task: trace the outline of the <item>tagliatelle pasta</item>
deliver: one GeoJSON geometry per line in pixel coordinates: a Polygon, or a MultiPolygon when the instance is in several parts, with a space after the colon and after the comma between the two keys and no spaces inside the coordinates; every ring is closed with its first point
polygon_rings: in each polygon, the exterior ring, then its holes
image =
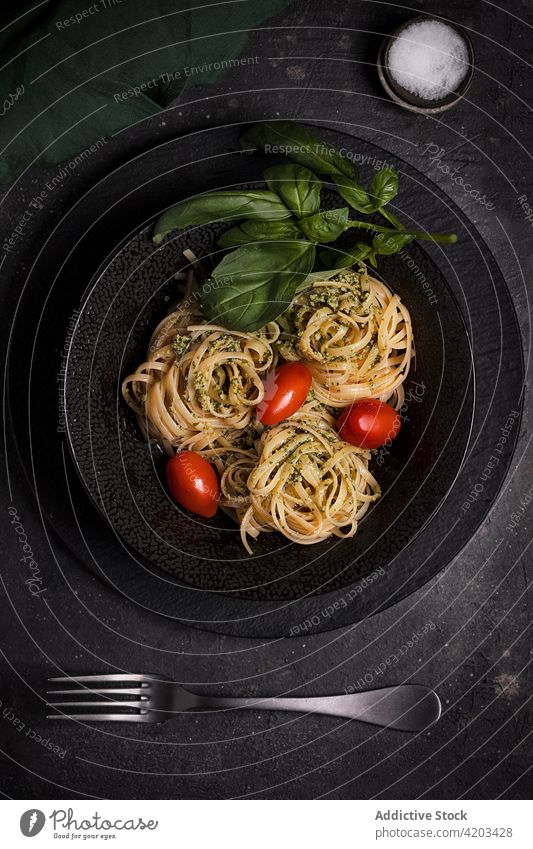
{"type": "Polygon", "coordinates": [[[304,359],[313,375],[313,385],[318,399],[328,406],[344,407],[362,398],[378,398],[383,401],[391,400],[398,409],[403,401],[403,383],[408,373],[413,352],[413,337],[410,316],[398,295],[394,295],[385,284],[373,277],[365,270],[356,275],[353,271],[343,272],[328,282],[318,284],[296,296],[287,312],[281,319],[281,349],[289,359],[304,359]]]}
{"type": "Polygon", "coordinates": [[[350,537],[356,533],[359,521],[380,494],[379,485],[369,470],[370,452],[341,441],[335,429],[334,411],[362,398],[376,398],[402,406],[403,386],[414,350],[410,315],[398,296],[361,266],[360,271],[344,270],[330,280],[317,282],[296,296],[288,310],[274,322],[254,333],[237,332],[206,323],[190,296],[194,281],[189,275],[187,295],[155,329],[145,362],[124,380],[122,389],[125,400],[135,412],[144,437],[158,440],[170,455],[182,449],[196,450],[215,465],[221,478],[221,504],[239,521],[243,543],[251,553],[250,541],[264,531],[277,531],[296,543],[313,544],[331,536],[350,537]],[[312,373],[313,383],[309,398],[297,412],[274,427],[266,428],[255,419],[255,409],[264,397],[263,379],[280,362],[302,360],[312,373]]]}
{"type": "Polygon", "coordinates": [[[334,420],[317,401],[311,401],[287,420],[263,433],[260,441],[258,461],[247,478],[250,505],[240,518],[242,540],[249,550],[247,535],[255,536],[255,530],[264,526],[278,531],[291,540],[303,544],[315,543],[330,536],[351,537],[356,533],[358,522],[370,505],[380,494],[378,484],[368,469],[370,453],[340,440],[334,428],[334,420]]]}

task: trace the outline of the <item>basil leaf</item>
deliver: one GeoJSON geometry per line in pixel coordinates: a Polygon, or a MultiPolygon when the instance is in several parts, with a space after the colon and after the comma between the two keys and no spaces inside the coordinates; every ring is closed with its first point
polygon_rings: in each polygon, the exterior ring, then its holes
{"type": "Polygon", "coordinates": [[[276,318],[288,307],[298,286],[312,270],[315,259],[315,246],[305,240],[283,242],[260,242],[242,246],[224,257],[208,280],[202,286],[200,296],[202,307],[207,318],[230,329],[254,332],[276,318]]]}
{"type": "Polygon", "coordinates": [[[193,225],[200,225],[212,222],[240,218],[258,217],[267,220],[278,220],[288,218],[292,215],[276,193],[265,190],[242,191],[231,190],[207,193],[182,202],[167,210],[157,221],[154,228],[153,243],[158,246],[169,232],[193,225]]]}
{"type": "Polygon", "coordinates": [[[345,231],[348,218],[348,206],[336,209],[323,211],[303,219],[299,222],[301,230],[309,240],[324,243],[335,241],[345,231]]]}
{"type": "Polygon", "coordinates": [[[398,174],[393,168],[384,168],[377,172],[372,181],[371,193],[373,197],[374,211],[376,211],[398,195],[398,174]]]}
{"type": "Polygon", "coordinates": [[[287,207],[299,218],[312,215],[320,210],[320,199],[321,183],[313,172],[301,165],[289,163],[269,167],[264,173],[265,182],[270,190],[277,193],[282,199],[287,207]]]}
{"type": "Polygon", "coordinates": [[[397,253],[404,247],[416,238],[415,234],[398,232],[389,234],[379,233],[373,238],[372,247],[373,253],[377,255],[392,255],[397,253]]]}
{"type": "Polygon", "coordinates": [[[370,194],[352,179],[348,179],[345,175],[335,175],[333,179],[340,195],[353,208],[364,214],[369,215],[378,211],[398,194],[398,174],[394,169],[383,168],[373,177],[370,194]]]}
{"type": "Polygon", "coordinates": [[[345,251],[337,249],[329,249],[320,253],[320,260],[327,268],[334,269],[340,269],[349,267],[371,256],[373,250],[370,246],[363,243],[357,243],[351,251],[345,251]]]}
{"type": "Polygon", "coordinates": [[[2,65],[0,185],[13,181],[28,166],[50,167],[62,161],[66,170],[44,177],[41,195],[50,179],[46,202],[55,188],[64,185],[65,174],[80,173],[93,161],[103,162],[104,140],[142,120],[158,114],[162,122],[169,103],[199,83],[209,85],[221,80],[233,68],[235,73],[261,72],[261,59],[244,52],[252,30],[287,6],[287,0],[249,0],[242,2],[155,0],[126,0],[56,0],[49,2],[23,0],[2,6],[5,12],[0,34],[2,65]],[[21,86],[25,90],[11,108],[5,108],[10,92],[14,97],[21,86]],[[82,155],[68,163],[63,161],[82,155]]]}
{"type": "Polygon", "coordinates": [[[372,201],[368,193],[354,181],[348,178],[344,175],[335,175],[334,180],[337,190],[343,199],[354,209],[364,214],[371,214],[375,211],[372,201]]]}
{"type": "Polygon", "coordinates": [[[302,233],[295,220],[272,221],[254,220],[247,220],[223,233],[217,243],[223,248],[230,248],[257,241],[275,241],[291,239],[302,239],[302,233]]]}
{"type": "Polygon", "coordinates": [[[351,161],[344,158],[325,142],[314,138],[304,126],[295,122],[283,121],[258,123],[246,131],[241,138],[242,149],[259,148],[268,153],[287,155],[292,160],[320,174],[334,175],[339,173],[356,179],[356,170],[351,161]]]}

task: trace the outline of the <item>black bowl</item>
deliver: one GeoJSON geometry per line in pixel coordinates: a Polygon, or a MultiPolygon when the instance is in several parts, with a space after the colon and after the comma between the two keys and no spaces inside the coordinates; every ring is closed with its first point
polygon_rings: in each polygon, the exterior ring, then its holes
{"type": "Polygon", "coordinates": [[[444,500],[461,466],[470,431],[474,397],[471,350],[462,316],[441,274],[421,248],[415,247],[381,264],[381,274],[411,310],[417,355],[406,384],[405,420],[399,437],[375,458],[371,467],[382,486],[383,495],[362,522],[354,540],[333,539],[307,547],[290,542],[279,534],[263,534],[253,544],[253,557],[244,550],[237,525],[221,511],[208,522],[173,505],[162,482],[165,458],[155,445],[147,444],[120,394],[121,380],[143,360],[151,332],[177,297],[176,270],[188,264],[181,253],[187,247],[200,256],[210,253],[221,225],[201,227],[168,240],[160,249],[154,249],[149,226],[124,244],[93,283],[83,303],[69,346],[65,384],[65,412],[67,436],[78,471],[92,498],[120,538],[143,558],[186,584],[199,589],[258,599],[295,599],[312,592],[346,586],[370,573],[387,568],[423,529],[444,500]]]}
{"type": "MultiPolygon", "coordinates": [[[[11,463],[26,473],[42,515],[86,568],[130,601],[158,615],[222,633],[265,638],[307,634],[353,624],[420,589],[458,555],[488,513],[505,479],[519,431],[524,370],[520,332],[506,281],[489,248],[472,223],[432,181],[387,149],[329,127],[314,127],[313,132],[360,163],[391,163],[400,171],[401,203],[392,209],[417,229],[456,229],[460,242],[451,248],[411,248],[403,259],[382,259],[381,272],[400,293],[413,314],[419,356],[410,379],[426,385],[420,401],[413,383],[409,420],[378,473],[385,495],[364,520],[355,540],[305,548],[287,545],[282,537],[264,537],[255,548],[256,559],[246,558],[230,520],[220,515],[208,527],[176,512],[158,483],[160,458],[149,453],[118,393],[120,378],[143,356],[151,327],[166,310],[175,288],[170,279],[185,243],[208,250],[214,233],[199,230],[195,237],[169,242],[154,255],[146,226],[164,208],[196,192],[256,182],[273,157],[240,151],[241,125],[209,128],[166,141],[122,162],[86,193],[61,220],[28,273],[13,326],[7,368],[7,426],[11,463]],[[85,486],[70,460],[64,418],[65,390],[71,443],[85,486]],[[470,345],[475,375],[470,372],[470,345]]],[[[368,164],[361,178],[370,179],[368,164]]]]}

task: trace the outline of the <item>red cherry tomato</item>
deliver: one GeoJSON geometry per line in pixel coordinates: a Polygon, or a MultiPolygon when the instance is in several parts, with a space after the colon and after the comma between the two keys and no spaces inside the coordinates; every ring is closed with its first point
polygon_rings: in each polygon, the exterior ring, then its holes
{"type": "Polygon", "coordinates": [[[177,454],[169,460],[166,466],[166,477],[168,489],[175,501],[190,511],[207,518],[214,516],[217,510],[220,493],[219,481],[214,469],[202,456],[192,451],[184,451],[177,454]]]}
{"type": "Polygon", "coordinates": [[[362,448],[372,449],[380,447],[397,436],[401,426],[401,419],[397,411],[389,405],[376,399],[366,399],[354,403],[351,407],[345,409],[340,415],[337,421],[337,429],[341,438],[345,441],[362,448]]]}
{"type": "Polygon", "coordinates": [[[287,418],[299,409],[306,400],[311,385],[312,377],[310,371],[301,362],[283,364],[268,375],[264,384],[265,392],[264,397],[256,409],[257,418],[263,425],[275,425],[287,418]]]}

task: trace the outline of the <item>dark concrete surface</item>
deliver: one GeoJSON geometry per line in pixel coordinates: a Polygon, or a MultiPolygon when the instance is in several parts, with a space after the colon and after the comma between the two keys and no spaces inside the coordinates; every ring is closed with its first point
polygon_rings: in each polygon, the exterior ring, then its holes
{"type": "MultiPolygon", "coordinates": [[[[531,533],[531,411],[527,402],[512,470],[487,519],[457,559],[431,583],[392,608],[352,627],[315,636],[268,641],[237,639],[191,629],[147,613],[127,603],[86,571],[41,519],[38,506],[20,473],[10,477],[4,499],[18,510],[47,592],[34,599],[25,584],[19,543],[5,507],[1,527],[2,574],[0,686],[0,746],[3,752],[1,793],[14,798],[314,798],[529,798],[531,793],[530,625],[531,533]],[[193,687],[235,695],[256,696],[286,692],[315,695],[376,686],[412,680],[435,687],[443,702],[443,719],[425,734],[413,736],[325,717],[262,712],[179,717],[161,727],[85,726],[46,723],[42,699],[46,677],[58,670],[116,670],[157,670],[193,687]]],[[[259,62],[230,71],[217,85],[197,86],[163,115],[119,134],[57,190],[29,225],[19,251],[5,257],[2,268],[2,343],[6,345],[13,311],[27,271],[47,234],[78,196],[111,167],[152,142],[225,117],[228,122],[283,116],[344,122],[351,133],[376,142],[424,172],[463,209],[485,239],[503,271],[514,300],[529,364],[532,227],[518,199],[533,203],[531,84],[533,10],[530,3],[430,2],[397,5],[380,2],[309,2],[293,2],[264,29],[250,34],[246,55],[262,57],[259,62]],[[445,13],[467,27],[476,49],[477,71],[468,96],[451,111],[433,118],[403,112],[384,98],[372,64],[382,35],[419,10],[445,13]],[[488,209],[453,181],[454,169],[495,208],[488,209]],[[445,150],[432,162],[430,144],[445,150]]],[[[36,168],[8,190],[0,207],[5,235],[49,176],[36,168]]],[[[19,392],[27,391],[23,373],[19,392]]]]}

